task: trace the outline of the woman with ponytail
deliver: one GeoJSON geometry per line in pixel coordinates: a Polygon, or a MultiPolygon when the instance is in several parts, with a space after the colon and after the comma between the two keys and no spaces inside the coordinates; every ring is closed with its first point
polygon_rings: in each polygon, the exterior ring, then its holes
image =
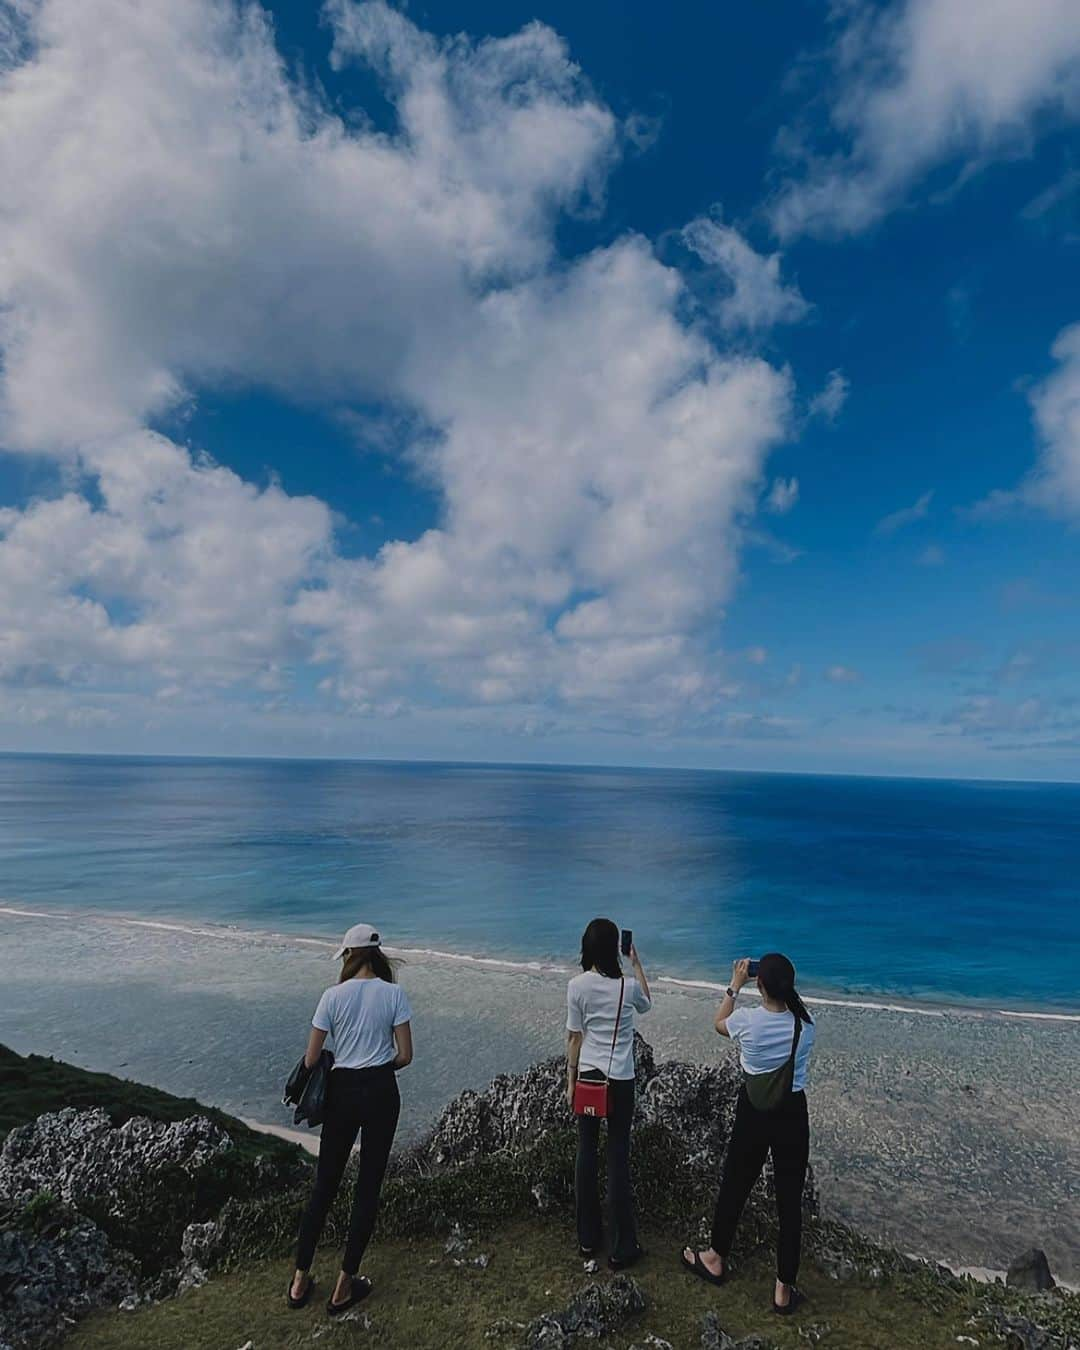
{"type": "Polygon", "coordinates": [[[287,1293],[290,1308],[305,1307],[315,1286],[309,1271],[326,1218],[337,1192],[351,1151],[360,1135],[359,1161],[347,1238],[340,1273],[326,1308],[332,1316],[343,1312],[371,1294],[371,1281],[356,1275],[374,1226],[380,1192],[397,1125],[401,1102],[394,1073],[412,1062],[411,1013],[406,995],[394,981],[394,969],[380,948],[380,934],[368,924],[358,924],[349,929],[335,958],[343,960],[339,982],[324,992],[314,1013],[304,1065],[311,1070],[318,1062],[329,1034],[335,1057],[329,1079],[314,1190],[300,1224],[295,1272],[287,1293]]]}
{"type": "Polygon", "coordinates": [[[771,1151],[778,1218],[777,1278],[773,1298],[773,1311],[788,1316],[805,1300],[796,1287],[801,1245],[802,1196],[809,1154],[809,1127],[805,1088],[808,1064],[815,1035],[815,1026],[795,988],[795,969],[784,955],[773,953],[763,956],[757,966],[757,984],[762,1006],[751,1009],[735,1009],[739,993],[750,977],[750,962],[746,959],[734,963],[732,981],[715,1017],[715,1031],[737,1043],[743,1078],[714,1214],[710,1247],[701,1252],[686,1248],[681,1255],[682,1265],[706,1282],[719,1285],[726,1279],[728,1256],[742,1209],[771,1151]]]}

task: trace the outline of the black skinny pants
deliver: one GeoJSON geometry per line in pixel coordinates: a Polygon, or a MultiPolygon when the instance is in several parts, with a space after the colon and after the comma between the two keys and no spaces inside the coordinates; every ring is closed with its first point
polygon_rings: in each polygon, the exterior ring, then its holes
{"type": "MultiPolygon", "coordinates": [[[[630,1139],[634,1108],[635,1081],[630,1080],[611,1080],[610,1107],[607,1147],[607,1191],[610,1237],[610,1254],[617,1260],[630,1260],[636,1253],[638,1246],[630,1171],[630,1139]]],[[[594,1117],[578,1116],[578,1143],[575,1178],[577,1228],[580,1247],[597,1250],[602,1242],[603,1229],[599,1195],[598,1150],[601,1119],[594,1117]]],[[[586,1070],[581,1077],[587,1080],[595,1075],[586,1070]]]]}
{"type": "Polygon", "coordinates": [[[296,1261],[297,1270],[309,1271],[327,1215],[339,1190],[342,1175],[359,1132],[360,1136],[359,1162],[346,1244],[341,1270],[355,1276],[373,1231],[382,1184],[400,1113],[400,1097],[393,1068],[388,1065],[370,1069],[335,1069],[331,1071],[314,1188],[300,1224],[296,1261]]]}
{"type": "Polygon", "coordinates": [[[768,1152],[772,1153],[778,1223],[777,1278],[787,1285],[796,1283],[801,1251],[802,1195],[809,1155],[809,1123],[805,1092],[793,1093],[786,1104],[774,1111],[760,1112],[752,1106],[744,1088],[739,1092],[735,1119],[714,1214],[711,1245],[726,1261],[743,1207],[764,1166],[768,1152]]]}

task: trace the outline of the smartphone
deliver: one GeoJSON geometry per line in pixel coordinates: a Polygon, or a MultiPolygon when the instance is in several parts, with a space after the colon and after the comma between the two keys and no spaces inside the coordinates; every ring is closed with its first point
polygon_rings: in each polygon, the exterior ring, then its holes
{"type": "Polygon", "coordinates": [[[632,943],[632,930],[621,930],[621,949],[622,955],[629,957],[631,953],[632,943]]]}
{"type": "Polygon", "coordinates": [[[751,977],[756,977],[759,969],[759,961],[751,959],[748,964],[748,975],[751,977]]]}

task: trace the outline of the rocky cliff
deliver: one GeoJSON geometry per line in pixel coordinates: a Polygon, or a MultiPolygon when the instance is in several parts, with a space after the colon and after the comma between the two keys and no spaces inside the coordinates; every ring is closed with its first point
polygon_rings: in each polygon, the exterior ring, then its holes
{"type": "MultiPolygon", "coordinates": [[[[238,1147],[225,1120],[196,1113],[182,1120],[123,1119],[92,1107],[48,1112],[9,1132],[0,1153],[0,1350],[27,1350],[57,1342],[72,1319],[95,1307],[157,1300],[206,1281],[208,1274],[256,1255],[284,1255],[291,1244],[310,1177],[310,1163],[275,1143],[268,1156],[259,1154],[237,1121],[238,1147]]],[[[449,1235],[446,1250],[454,1265],[487,1271],[487,1256],[469,1240],[506,1222],[551,1212],[569,1227],[575,1131],[563,1098],[563,1060],[552,1058],[521,1074],[497,1077],[484,1092],[466,1091],[448,1105],[424,1141],[395,1156],[385,1189],[380,1227],[394,1237],[449,1235]]],[[[635,1041],[638,1094],[634,1149],[635,1185],[641,1212],[692,1240],[702,1232],[732,1122],[739,1075],[731,1060],[709,1067],[673,1062],[659,1064],[640,1036],[635,1041]]],[[[944,1292],[962,1288],[952,1275],[866,1242],[849,1229],[820,1218],[812,1177],[804,1195],[807,1259],[834,1281],[921,1280],[944,1292]]],[[[586,1285],[566,1307],[507,1329],[531,1350],[599,1340],[640,1314],[643,1295],[632,1279],[586,1285]]],[[[1032,1306],[991,1298],[980,1325],[992,1340],[1023,1350],[1063,1350],[1075,1344],[1069,1329],[1075,1314],[1051,1293],[1035,1292],[1032,1306]]],[[[750,1199],[731,1264],[737,1275],[741,1261],[775,1236],[768,1174],[750,1199]]],[[[1014,1276],[1038,1292],[1048,1286],[1038,1253],[1027,1253],[1014,1276]]],[[[714,1318],[701,1327],[702,1346],[735,1346],[714,1318]]],[[[329,1221],[327,1239],[337,1241],[345,1224],[345,1193],[329,1221]]],[[[656,1348],[667,1343],[652,1333],[641,1343],[656,1348]]]]}

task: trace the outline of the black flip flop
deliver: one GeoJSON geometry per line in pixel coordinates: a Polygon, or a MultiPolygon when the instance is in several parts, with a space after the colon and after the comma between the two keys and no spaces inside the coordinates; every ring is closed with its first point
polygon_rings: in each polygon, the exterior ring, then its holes
{"type": "Polygon", "coordinates": [[[635,1252],[628,1258],[620,1258],[613,1255],[609,1256],[608,1263],[609,1269],[613,1272],[618,1272],[633,1266],[647,1255],[646,1249],[639,1246],[635,1252]]]}
{"type": "Polygon", "coordinates": [[[287,1290],[287,1303],[289,1308],[296,1310],[301,1309],[306,1306],[315,1287],[316,1281],[309,1276],[303,1294],[298,1298],[294,1298],[291,1292],[293,1281],[290,1280],[287,1290]]]}
{"type": "Polygon", "coordinates": [[[335,1302],[332,1297],[327,1303],[327,1310],[330,1316],[340,1315],[366,1299],[372,1292],[372,1283],[366,1276],[352,1278],[350,1297],[344,1302],[335,1302]]]}
{"type": "Polygon", "coordinates": [[[806,1303],[807,1297],[794,1286],[790,1286],[789,1302],[785,1305],[779,1305],[773,1300],[773,1313],[782,1316],[790,1316],[800,1307],[806,1303]]]}
{"type": "Polygon", "coordinates": [[[680,1251],[680,1262],[687,1271],[706,1282],[715,1286],[721,1286],[726,1282],[727,1274],[726,1264],[719,1275],[714,1274],[701,1260],[700,1252],[695,1251],[693,1261],[687,1261],[684,1251],[680,1251]]]}

